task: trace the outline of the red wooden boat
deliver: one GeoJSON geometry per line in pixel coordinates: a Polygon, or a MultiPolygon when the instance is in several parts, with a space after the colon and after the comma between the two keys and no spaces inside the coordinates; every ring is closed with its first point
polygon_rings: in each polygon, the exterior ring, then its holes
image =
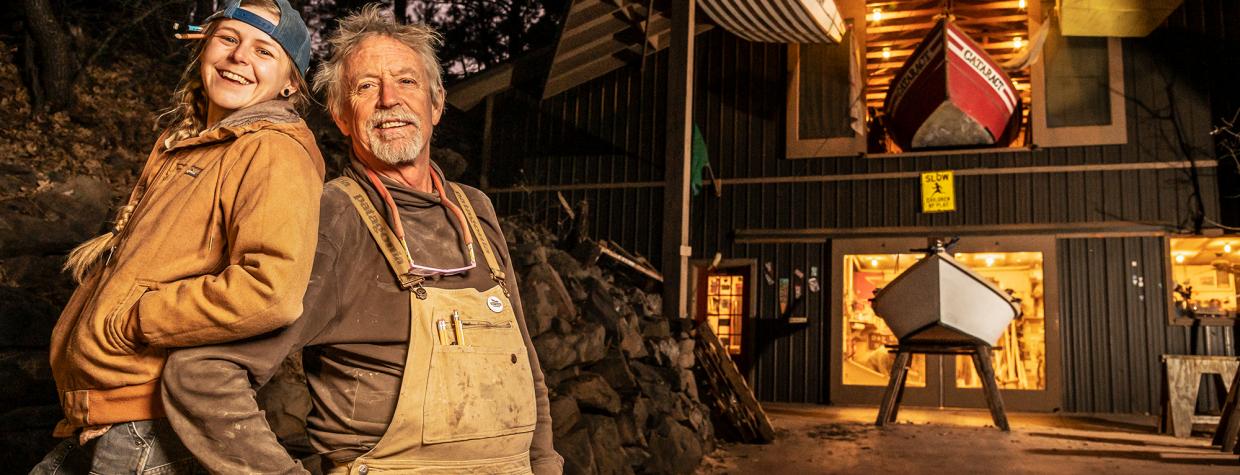
{"type": "Polygon", "coordinates": [[[1020,117],[1020,98],[1009,77],[987,54],[947,17],[942,17],[893,78],[884,105],[888,133],[903,150],[971,146],[1008,145],[1015,137],[1020,117]]]}

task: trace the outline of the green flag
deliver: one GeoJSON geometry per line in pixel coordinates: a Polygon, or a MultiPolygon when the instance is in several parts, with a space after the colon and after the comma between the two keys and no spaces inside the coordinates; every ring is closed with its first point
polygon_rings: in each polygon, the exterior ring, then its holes
{"type": "Polygon", "coordinates": [[[691,196],[697,196],[700,192],[703,182],[703,171],[709,164],[709,158],[706,143],[700,130],[696,124],[693,126],[693,135],[692,139],[690,180],[691,196]]]}

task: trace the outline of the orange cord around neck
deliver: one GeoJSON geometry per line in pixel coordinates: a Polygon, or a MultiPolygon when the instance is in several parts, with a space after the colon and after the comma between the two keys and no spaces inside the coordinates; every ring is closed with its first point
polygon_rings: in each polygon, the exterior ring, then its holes
{"type": "MultiPolygon", "coordinates": [[[[369,180],[384,200],[390,214],[390,225],[398,238],[404,243],[405,239],[404,230],[401,223],[398,210],[390,193],[387,188],[381,181],[377,173],[363,162],[363,167],[369,180]]],[[[433,168],[429,172],[431,176],[432,187],[439,196],[442,204],[451,211],[457,221],[458,227],[468,249],[472,248],[473,241],[472,236],[467,227],[464,215],[458,206],[452,203],[445,191],[442,181],[433,168]]]]}

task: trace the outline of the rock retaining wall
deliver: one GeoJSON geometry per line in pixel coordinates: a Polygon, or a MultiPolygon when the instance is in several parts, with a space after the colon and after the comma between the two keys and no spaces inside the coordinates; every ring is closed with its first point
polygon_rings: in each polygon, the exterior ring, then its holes
{"type": "Polygon", "coordinates": [[[693,321],[669,321],[661,316],[661,296],[638,289],[625,271],[582,262],[554,246],[549,232],[505,220],[504,229],[517,271],[526,318],[549,388],[556,449],[566,460],[566,474],[690,473],[714,447],[715,438],[709,410],[700,400],[695,372],[693,321]]]}

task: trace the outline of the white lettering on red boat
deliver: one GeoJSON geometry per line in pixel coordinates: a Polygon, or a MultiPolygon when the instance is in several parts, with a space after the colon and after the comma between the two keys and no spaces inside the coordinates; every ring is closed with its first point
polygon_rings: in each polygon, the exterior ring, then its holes
{"type": "Polygon", "coordinates": [[[1011,90],[1005,77],[998,71],[994,69],[986,57],[979,53],[965,40],[961,38],[953,31],[949,31],[949,50],[967,64],[984,79],[1001,98],[1009,113],[1015,109],[1015,96],[1011,90]]]}
{"type": "Polygon", "coordinates": [[[928,50],[923,54],[917,56],[915,61],[910,65],[908,70],[902,75],[899,82],[892,90],[891,95],[893,99],[891,109],[886,113],[893,115],[899,108],[905,93],[911,85],[925,70],[928,64],[937,58],[942,49],[942,43],[939,39],[941,35],[941,29],[938,35],[934,35],[922,42],[929,42],[928,50]]]}

